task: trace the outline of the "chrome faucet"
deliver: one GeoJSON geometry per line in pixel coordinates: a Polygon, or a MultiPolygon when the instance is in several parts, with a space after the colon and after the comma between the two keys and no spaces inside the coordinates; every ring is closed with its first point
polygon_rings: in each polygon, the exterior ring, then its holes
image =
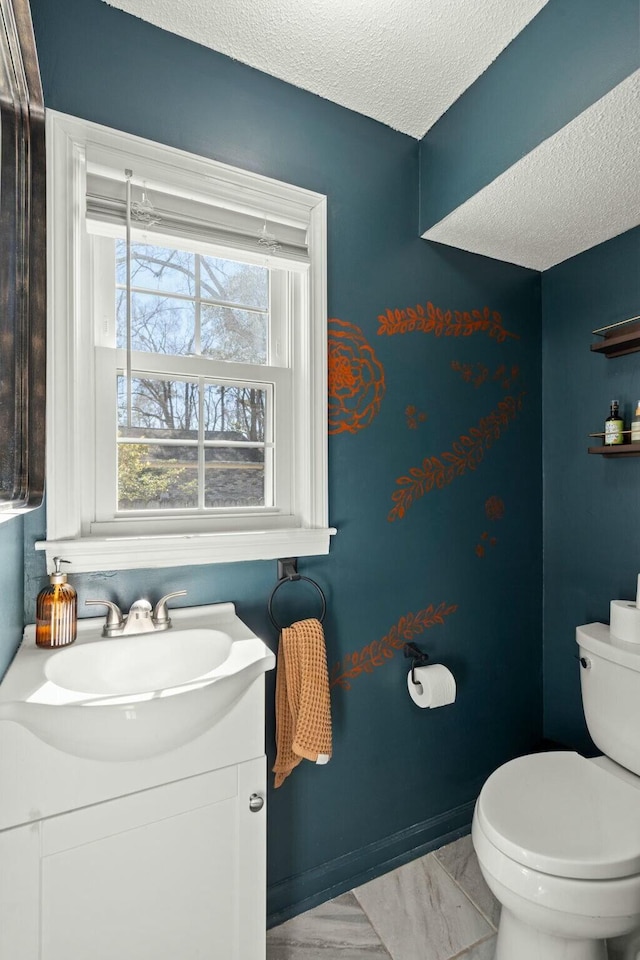
{"type": "Polygon", "coordinates": [[[187,595],[186,589],[170,593],[161,598],[153,609],[151,603],[143,598],[136,601],[132,604],[128,614],[124,617],[118,605],[110,600],[86,600],[85,605],[101,605],[109,607],[102,633],[104,637],[111,637],[161,631],[170,628],[172,624],[168,612],[167,603],[170,599],[187,595]]]}

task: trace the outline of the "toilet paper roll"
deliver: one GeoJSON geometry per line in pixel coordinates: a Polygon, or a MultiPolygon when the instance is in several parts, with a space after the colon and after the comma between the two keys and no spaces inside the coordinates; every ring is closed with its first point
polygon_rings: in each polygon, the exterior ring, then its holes
{"type": "Polygon", "coordinates": [[[636,643],[640,643],[640,610],[633,601],[621,600],[613,600],[610,604],[610,631],[613,636],[623,640],[636,643]]]}
{"type": "Polygon", "coordinates": [[[414,671],[416,683],[412,681],[412,670],[407,674],[407,685],[412,700],[421,708],[432,707],[437,707],[453,703],[456,696],[456,681],[448,668],[440,664],[432,664],[424,666],[416,667],[414,671]]]}

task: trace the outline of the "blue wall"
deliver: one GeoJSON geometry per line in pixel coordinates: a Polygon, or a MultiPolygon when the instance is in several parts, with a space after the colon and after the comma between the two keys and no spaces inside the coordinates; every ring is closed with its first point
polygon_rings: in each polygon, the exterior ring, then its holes
{"type": "Polygon", "coordinates": [[[544,140],[550,137],[640,67],[640,4],[635,0],[550,0],[543,9],[429,131],[421,144],[420,161],[421,174],[420,227],[421,234],[497,177],[544,140]]]}
{"type": "MultiPolygon", "coordinates": [[[[540,280],[537,273],[421,241],[417,236],[418,144],[411,138],[126,15],[96,0],[31,0],[47,106],[325,193],[329,204],[329,315],[358,326],[384,369],[386,392],[377,416],[364,431],[330,436],[330,522],[338,528],[329,556],[301,561],[301,571],[317,579],[328,595],[326,630],[330,667],[385,636],[406,617],[442,603],[458,608],[415,639],[453,668],[460,686],[457,705],[432,712],[416,709],[406,694],[406,664],[399,653],[352,681],[351,689],[333,688],[335,756],[326,768],[303,764],[269,800],[269,913],[280,916],[381,869],[381,865],[468,826],[473,802],[485,777],[503,760],[529,749],[541,736],[541,553],[540,280]],[[510,338],[489,337],[495,326],[460,337],[417,332],[380,336],[378,316],[388,310],[428,303],[443,309],[499,311],[510,338]],[[464,437],[484,436],[487,442],[469,441],[478,456],[462,474],[417,500],[403,519],[387,520],[397,479],[464,437]],[[523,394],[522,410],[506,425],[486,419],[506,396],[523,394]],[[407,423],[406,406],[416,407],[416,427],[407,423]]],[[[234,599],[242,617],[275,648],[276,638],[266,618],[266,602],[276,577],[275,561],[74,577],[81,605],[86,596],[112,596],[126,606],[140,594],[187,587],[189,605],[234,599]]],[[[44,582],[42,560],[33,554],[33,541],[44,535],[43,511],[28,519],[26,538],[26,619],[33,619],[34,596],[44,582]]],[[[273,676],[268,677],[267,744],[273,759],[273,676]]],[[[310,605],[290,612],[314,614],[310,605]]]]}
{"type": "Polygon", "coordinates": [[[636,578],[640,568],[640,458],[612,459],[586,453],[587,447],[600,441],[588,439],[588,434],[602,430],[611,399],[618,399],[628,425],[640,396],[640,355],[632,354],[611,360],[590,351],[593,329],[637,315],[640,302],[640,228],[636,228],[549,270],[542,277],[543,305],[544,544],[545,570],[544,662],[545,732],[551,738],[586,749],[591,746],[583,719],[575,641],[575,626],[595,621],[608,622],[610,599],[635,597],[636,578]]]}
{"type": "Polygon", "coordinates": [[[24,622],[23,617],[23,529],[24,517],[19,516],[0,524],[0,574],[2,585],[0,596],[0,676],[1,678],[12,659],[22,636],[24,622]]]}

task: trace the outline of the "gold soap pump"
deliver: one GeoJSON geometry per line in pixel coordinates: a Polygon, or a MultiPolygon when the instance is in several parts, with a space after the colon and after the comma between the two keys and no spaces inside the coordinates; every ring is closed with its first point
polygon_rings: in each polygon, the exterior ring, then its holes
{"type": "Polygon", "coordinates": [[[50,585],[39,592],[36,602],[36,645],[48,648],[55,648],[69,645],[75,641],[77,630],[77,595],[75,590],[67,581],[67,574],[60,571],[60,563],[71,563],[59,557],[53,557],[55,570],[50,576],[50,585]]]}

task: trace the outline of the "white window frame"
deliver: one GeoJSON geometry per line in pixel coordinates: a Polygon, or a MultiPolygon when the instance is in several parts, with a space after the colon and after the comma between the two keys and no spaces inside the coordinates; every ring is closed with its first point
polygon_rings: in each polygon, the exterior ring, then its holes
{"type": "MultiPolygon", "coordinates": [[[[35,545],[46,553],[49,570],[55,554],[72,561],[71,572],[84,572],[225,562],[327,554],[333,529],[328,524],[327,413],[326,200],[325,196],[53,111],[47,111],[48,184],[48,294],[47,539],[35,545]],[[170,184],[179,193],[213,197],[228,208],[251,209],[273,220],[292,218],[306,225],[309,257],[305,263],[283,263],[292,278],[287,291],[292,321],[289,344],[292,403],[284,424],[291,445],[289,475],[291,508],[287,514],[226,515],[214,530],[204,528],[197,518],[190,518],[177,530],[175,518],[158,518],[159,532],[121,534],[116,524],[96,525],[96,455],[94,300],[89,282],[91,249],[85,228],[87,151],[104,157],[120,168],[132,167],[140,178],[170,184]]],[[[256,243],[256,253],[243,251],[242,259],[274,265],[256,243]]],[[[228,248],[219,253],[229,259],[228,248]]]]}

